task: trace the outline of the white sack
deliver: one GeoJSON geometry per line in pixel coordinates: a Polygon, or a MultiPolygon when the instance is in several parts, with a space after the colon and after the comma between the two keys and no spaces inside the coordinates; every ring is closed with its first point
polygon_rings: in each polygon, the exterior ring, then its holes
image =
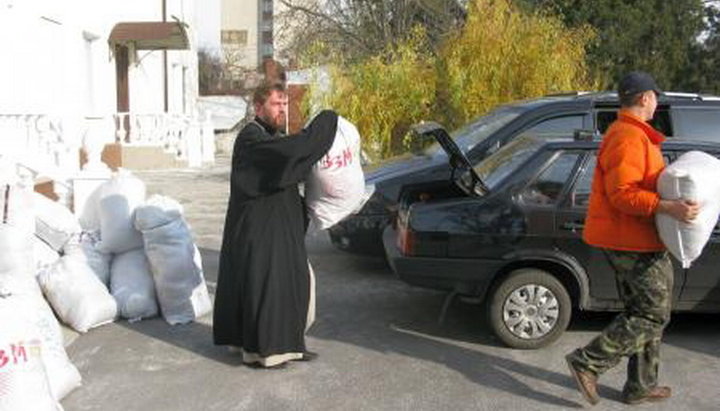
{"type": "Polygon", "coordinates": [[[44,268],[55,263],[60,258],[60,254],[37,236],[32,236],[33,253],[35,273],[37,273],[44,268]]]}
{"type": "Polygon", "coordinates": [[[99,231],[84,231],[70,239],[63,250],[66,255],[71,255],[75,258],[83,258],[98,278],[106,287],[110,287],[110,268],[111,254],[102,252],[99,247],[100,241],[100,235],[99,231]]]}
{"type": "Polygon", "coordinates": [[[144,202],[146,193],[145,183],[127,172],[123,172],[116,175],[110,180],[102,185],[99,203],[101,234],[100,250],[107,253],[120,253],[142,247],[143,243],[142,236],[133,226],[135,209],[144,202]]]}
{"type": "Polygon", "coordinates": [[[183,208],[181,204],[175,200],[169,197],[158,195],[151,195],[136,214],[135,219],[135,226],[139,231],[155,228],[172,222],[183,217],[183,208]]]}
{"type": "Polygon", "coordinates": [[[28,290],[39,294],[39,290],[35,280],[33,235],[34,229],[34,218],[32,210],[32,198],[29,192],[17,186],[4,185],[0,187],[0,288],[13,291],[28,290]]]}
{"type": "Polygon", "coordinates": [[[33,192],[33,197],[35,217],[35,233],[40,239],[44,241],[53,249],[59,252],[72,236],[80,233],[81,229],[79,222],[73,213],[66,207],[59,203],[48,198],[41,194],[33,192]]]}
{"type": "Polygon", "coordinates": [[[64,348],[62,331],[58,322],[47,303],[40,295],[33,293],[11,293],[4,298],[0,297],[0,321],[3,325],[3,337],[5,333],[5,326],[10,330],[20,328],[30,335],[35,336],[41,344],[42,350],[41,354],[48,380],[50,389],[55,399],[59,401],[81,384],[81,377],[77,369],[70,361],[64,348]]]}
{"type": "Polygon", "coordinates": [[[133,321],[156,316],[158,311],[155,288],[150,266],[143,249],[136,249],[114,256],[111,266],[110,285],[110,290],[117,303],[119,315],[124,318],[133,321]]]}
{"type": "Polygon", "coordinates": [[[81,333],[87,332],[91,328],[99,326],[113,321],[117,313],[117,306],[114,299],[84,259],[69,255],[65,255],[55,264],[42,272],[38,276],[38,281],[46,297],[62,321],[81,333]]]}
{"type": "Polygon", "coordinates": [[[100,199],[102,188],[102,184],[94,189],[87,198],[81,212],[78,216],[78,220],[81,226],[84,231],[98,231],[101,229],[100,212],[100,199]]]}
{"type": "Polygon", "coordinates": [[[0,333],[0,410],[57,410],[62,409],[58,403],[53,397],[42,357],[42,343],[38,330],[29,325],[20,309],[27,308],[11,294],[3,294],[0,290],[0,324],[2,324],[2,333],[0,333]]]}
{"type": "Polygon", "coordinates": [[[313,227],[321,230],[329,228],[360,208],[366,199],[364,175],[361,166],[360,136],[356,127],[344,118],[338,116],[338,125],[334,142],[327,154],[315,165],[305,184],[305,193],[309,213],[313,227]]]}
{"type": "Polygon", "coordinates": [[[667,248],[682,264],[683,268],[689,268],[692,262],[699,257],[713,230],[718,221],[718,215],[720,211],[720,160],[708,154],[697,151],[692,151],[682,155],[662,172],[658,179],[657,188],[661,198],[668,200],[680,199],[696,201],[700,207],[700,211],[696,219],[689,223],[681,222],[666,214],[656,214],[656,223],[660,237],[667,248]]]}
{"type": "Polygon", "coordinates": [[[180,215],[181,206],[173,200],[159,196],[152,196],[145,205],[138,208],[136,212],[136,227],[142,231],[145,247],[145,252],[150,262],[161,312],[166,321],[171,324],[187,323],[210,312],[211,304],[203,274],[200,252],[195,246],[188,226],[180,215]]]}

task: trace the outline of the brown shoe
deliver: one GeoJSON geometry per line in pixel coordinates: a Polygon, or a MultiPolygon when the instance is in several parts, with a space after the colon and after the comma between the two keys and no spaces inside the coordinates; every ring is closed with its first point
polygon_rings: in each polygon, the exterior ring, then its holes
{"type": "Polygon", "coordinates": [[[574,378],[579,390],[583,396],[590,404],[594,405],[599,402],[599,397],[597,391],[597,377],[593,373],[580,370],[574,365],[570,354],[565,357],[570,372],[574,378]]]}
{"type": "Polygon", "coordinates": [[[624,395],[623,402],[633,405],[638,404],[645,402],[655,402],[664,400],[671,397],[672,393],[670,387],[664,386],[657,386],[652,389],[643,395],[639,396],[632,396],[624,395]]]}

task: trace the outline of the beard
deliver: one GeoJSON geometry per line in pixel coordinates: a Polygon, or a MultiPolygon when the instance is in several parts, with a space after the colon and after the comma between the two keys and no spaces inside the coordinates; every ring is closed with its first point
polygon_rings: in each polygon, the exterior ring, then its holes
{"type": "Polygon", "coordinates": [[[265,114],[259,117],[260,119],[273,128],[277,131],[285,131],[285,115],[280,115],[273,117],[269,115],[265,114]]]}

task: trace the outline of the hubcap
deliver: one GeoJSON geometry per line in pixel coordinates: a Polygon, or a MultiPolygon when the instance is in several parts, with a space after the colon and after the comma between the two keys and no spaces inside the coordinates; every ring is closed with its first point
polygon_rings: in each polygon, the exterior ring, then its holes
{"type": "Polygon", "coordinates": [[[523,339],[538,339],[550,333],[557,323],[559,312],[559,304],[555,295],[546,287],[534,284],[527,284],[512,291],[506,299],[503,305],[503,322],[513,335],[523,339]]]}

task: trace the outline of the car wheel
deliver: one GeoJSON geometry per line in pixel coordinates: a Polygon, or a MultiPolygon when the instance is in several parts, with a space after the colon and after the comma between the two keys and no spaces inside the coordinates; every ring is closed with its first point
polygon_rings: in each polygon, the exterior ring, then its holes
{"type": "Polygon", "coordinates": [[[506,278],[494,287],[488,297],[488,306],[489,324],[496,335],[507,345],[513,348],[526,349],[536,349],[547,345],[555,341],[567,328],[571,315],[572,310],[570,297],[566,289],[560,281],[547,272],[539,269],[520,269],[510,273],[506,278]]]}

